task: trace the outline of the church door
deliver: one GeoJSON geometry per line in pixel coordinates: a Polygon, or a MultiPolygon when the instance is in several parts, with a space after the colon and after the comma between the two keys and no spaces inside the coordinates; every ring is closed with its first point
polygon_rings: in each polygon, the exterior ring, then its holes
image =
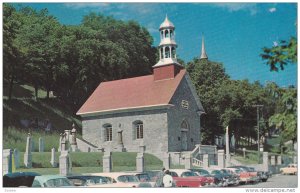
{"type": "Polygon", "coordinates": [[[182,120],[184,121],[181,124],[181,151],[187,151],[188,147],[188,131],[189,129],[188,124],[186,120],[182,120]]]}
{"type": "Polygon", "coordinates": [[[187,151],[187,131],[181,131],[181,140],[182,138],[181,143],[181,150],[183,151],[187,151]]]}

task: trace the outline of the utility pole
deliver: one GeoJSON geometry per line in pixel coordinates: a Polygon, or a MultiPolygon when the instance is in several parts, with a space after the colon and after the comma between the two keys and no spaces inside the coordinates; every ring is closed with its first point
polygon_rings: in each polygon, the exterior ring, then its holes
{"type": "Polygon", "coordinates": [[[260,163],[260,140],[259,135],[260,131],[259,124],[259,108],[264,106],[262,105],[254,105],[252,106],[257,108],[257,131],[258,129],[257,134],[257,138],[258,152],[258,163],[260,163]]]}

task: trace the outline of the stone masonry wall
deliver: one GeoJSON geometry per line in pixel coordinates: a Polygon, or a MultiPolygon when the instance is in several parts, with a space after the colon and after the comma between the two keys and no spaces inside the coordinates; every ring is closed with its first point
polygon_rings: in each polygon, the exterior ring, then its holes
{"type": "Polygon", "coordinates": [[[195,100],[192,94],[187,81],[185,77],[181,82],[172,99],[171,100],[171,104],[175,105],[168,110],[168,114],[169,136],[168,138],[169,142],[169,152],[176,152],[181,151],[181,125],[184,120],[189,124],[189,130],[187,133],[187,143],[188,141],[187,149],[188,151],[193,150],[196,144],[200,144],[200,118],[197,112],[199,110],[195,100]],[[182,108],[182,100],[188,101],[189,105],[188,109],[182,108]]]}
{"type": "Polygon", "coordinates": [[[90,117],[85,117],[82,122],[83,128],[83,139],[95,145],[99,148],[109,148],[113,151],[115,151],[118,144],[117,134],[118,130],[123,130],[122,134],[124,147],[128,152],[138,152],[140,144],[143,143],[145,146],[145,152],[160,156],[162,152],[166,152],[168,147],[167,144],[167,109],[158,109],[156,110],[151,110],[135,112],[119,113],[90,117]],[[134,129],[133,126],[133,122],[139,120],[143,122],[144,139],[135,139],[134,129]],[[103,125],[110,124],[112,125],[112,142],[105,142],[104,136],[105,134],[103,125]]]}

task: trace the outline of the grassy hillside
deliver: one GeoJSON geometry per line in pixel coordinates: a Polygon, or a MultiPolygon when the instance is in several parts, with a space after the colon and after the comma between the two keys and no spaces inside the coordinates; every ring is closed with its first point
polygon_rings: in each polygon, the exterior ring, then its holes
{"type": "Polygon", "coordinates": [[[8,101],[7,92],[7,86],[4,80],[3,97],[3,148],[16,148],[20,151],[24,151],[25,149],[27,133],[29,132],[33,134],[33,138],[36,150],[37,150],[39,137],[44,137],[45,141],[45,150],[49,152],[52,147],[58,147],[59,133],[61,133],[67,129],[72,129],[72,125],[74,122],[79,133],[81,133],[81,122],[80,117],[76,116],[74,110],[55,97],[46,98],[46,92],[42,90],[39,90],[38,95],[38,100],[35,100],[34,95],[34,90],[31,86],[25,85],[15,86],[12,99],[8,101]],[[48,119],[51,122],[52,130],[51,134],[45,134],[45,123],[48,119]],[[39,124],[39,127],[34,127],[36,120],[39,124]]]}

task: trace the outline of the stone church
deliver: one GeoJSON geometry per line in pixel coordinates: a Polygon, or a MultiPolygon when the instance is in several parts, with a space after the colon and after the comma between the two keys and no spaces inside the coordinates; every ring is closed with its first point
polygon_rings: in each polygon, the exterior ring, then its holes
{"type": "MultiPolygon", "coordinates": [[[[181,64],[176,60],[176,51],[177,45],[175,39],[175,27],[171,21],[166,17],[164,21],[159,27],[161,41],[158,47],[160,59],[153,67],[153,74],[145,76],[111,81],[101,83],[82,106],[76,114],[82,116],[82,135],[83,139],[98,148],[103,148],[104,150],[117,151],[138,152],[142,146],[144,152],[153,154],[160,157],[167,152],[180,152],[193,150],[196,144],[200,144],[200,117],[204,110],[189,76],[187,72],[181,64]]],[[[201,58],[206,56],[204,48],[202,41],[202,53],[201,58]]]]}

